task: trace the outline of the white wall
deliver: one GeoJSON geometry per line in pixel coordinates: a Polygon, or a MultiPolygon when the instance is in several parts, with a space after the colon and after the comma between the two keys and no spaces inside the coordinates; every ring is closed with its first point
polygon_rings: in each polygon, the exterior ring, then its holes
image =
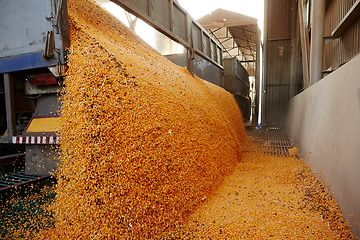
{"type": "Polygon", "coordinates": [[[360,237],[360,55],[290,100],[288,115],[286,126],[286,131],[292,142],[300,148],[300,157],[306,161],[312,169],[322,180],[325,185],[329,188],[343,213],[345,219],[348,220],[353,227],[351,229],[355,236],[360,237]]]}

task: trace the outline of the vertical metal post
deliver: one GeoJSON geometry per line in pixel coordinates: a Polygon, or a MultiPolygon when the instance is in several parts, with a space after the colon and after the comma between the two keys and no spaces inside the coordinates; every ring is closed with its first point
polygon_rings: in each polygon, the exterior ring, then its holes
{"type": "Polygon", "coordinates": [[[195,54],[193,49],[191,48],[189,49],[187,49],[187,68],[190,74],[193,75],[194,73],[194,68],[193,64],[194,54],[195,54]]]}
{"type": "Polygon", "coordinates": [[[254,28],[256,29],[256,61],[255,83],[255,109],[253,112],[253,124],[257,125],[258,121],[259,108],[261,104],[260,103],[260,94],[261,94],[260,90],[260,86],[261,80],[260,82],[261,74],[261,66],[260,61],[262,61],[261,56],[261,52],[260,54],[261,48],[261,32],[257,24],[254,24],[254,28]]]}
{"type": "Polygon", "coordinates": [[[194,74],[193,65],[194,54],[195,54],[193,46],[192,29],[192,19],[189,13],[186,17],[187,19],[187,26],[186,24],[187,32],[186,30],[187,36],[187,41],[190,47],[187,50],[187,68],[190,74],[192,75],[194,74]]]}
{"type": "Polygon", "coordinates": [[[307,89],[310,85],[309,66],[310,53],[309,48],[310,45],[309,40],[308,27],[307,18],[305,22],[305,15],[303,7],[303,2],[299,0],[298,5],[299,26],[300,30],[300,39],[302,55],[302,60],[303,80],[303,89],[307,89]]]}
{"type": "Polygon", "coordinates": [[[7,128],[8,136],[11,137],[16,135],[16,125],[15,110],[14,97],[13,82],[12,75],[9,73],[4,73],[4,80],[5,100],[6,108],[7,128]]]}
{"type": "Polygon", "coordinates": [[[325,0],[316,0],[311,2],[313,3],[312,11],[312,30],[311,37],[310,60],[310,83],[311,85],[319,81],[322,77],[322,69],[323,47],[324,43],[323,38],[324,20],[325,12],[325,0]]]}
{"type": "Polygon", "coordinates": [[[297,18],[297,3],[294,1],[292,1],[291,14],[291,52],[290,79],[290,98],[294,97],[296,93],[297,77],[297,31],[295,30],[299,30],[296,28],[297,18]]]}
{"type": "Polygon", "coordinates": [[[172,32],[174,32],[174,1],[172,0],[170,0],[168,1],[169,5],[169,30],[172,32]]]}
{"type": "Polygon", "coordinates": [[[269,1],[264,1],[264,34],[262,54],[262,60],[261,58],[262,64],[262,80],[260,86],[260,104],[259,109],[260,109],[258,122],[261,124],[265,124],[266,122],[265,116],[266,104],[266,93],[267,69],[267,63],[266,59],[268,48],[267,50],[268,34],[268,29],[269,5],[269,1]]]}

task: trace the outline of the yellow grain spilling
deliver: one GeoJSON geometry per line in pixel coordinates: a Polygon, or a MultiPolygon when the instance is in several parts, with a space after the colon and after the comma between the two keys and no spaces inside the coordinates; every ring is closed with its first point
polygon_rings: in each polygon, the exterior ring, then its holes
{"type": "Polygon", "coordinates": [[[328,204],[335,214],[328,214],[329,221],[311,209],[322,205],[306,198],[309,189],[323,191],[320,185],[313,185],[314,179],[301,160],[294,158],[275,158],[258,152],[255,146],[243,147],[247,141],[239,110],[233,97],[223,89],[192,76],[185,69],[175,66],[137,37],[101,7],[92,1],[69,0],[70,30],[71,44],[65,94],[62,101],[61,162],[58,172],[57,196],[52,208],[55,220],[55,227],[41,232],[36,238],[49,239],[238,239],[244,238],[261,239],[267,238],[330,239],[352,237],[349,232],[334,201],[329,198],[328,204]]]}
{"type": "Polygon", "coordinates": [[[297,147],[293,147],[293,148],[288,149],[288,152],[290,156],[297,156],[298,152],[298,148],[297,147]]]}
{"type": "Polygon", "coordinates": [[[69,68],[66,79],[66,92],[63,97],[62,109],[61,154],[61,165],[59,169],[56,201],[53,206],[56,224],[55,229],[45,235],[58,239],[69,238],[101,239],[118,237],[128,239],[159,239],[174,230],[202,201],[219,183],[223,176],[232,172],[233,167],[240,159],[241,145],[238,139],[246,139],[240,113],[231,95],[215,86],[208,87],[203,80],[191,76],[186,70],[171,63],[142,41],[117,20],[92,1],[79,1],[71,0],[69,4],[71,46],[69,60],[69,68]],[[218,99],[222,99],[234,110],[231,115],[219,104],[218,99]]]}

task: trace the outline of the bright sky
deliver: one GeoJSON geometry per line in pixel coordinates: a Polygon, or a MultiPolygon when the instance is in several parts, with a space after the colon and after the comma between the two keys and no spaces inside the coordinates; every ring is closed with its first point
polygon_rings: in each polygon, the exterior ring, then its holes
{"type": "MultiPolygon", "coordinates": [[[[178,0],[180,4],[194,19],[198,19],[207,14],[219,8],[221,8],[259,19],[258,20],[259,28],[263,31],[264,0],[178,0]]],[[[137,34],[145,40],[149,44],[154,47],[154,31],[152,31],[152,28],[145,23],[141,21],[137,21],[135,30],[137,34]]],[[[128,23],[123,9],[111,2],[103,4],[106,9],[128,26],[128,23]]]]}

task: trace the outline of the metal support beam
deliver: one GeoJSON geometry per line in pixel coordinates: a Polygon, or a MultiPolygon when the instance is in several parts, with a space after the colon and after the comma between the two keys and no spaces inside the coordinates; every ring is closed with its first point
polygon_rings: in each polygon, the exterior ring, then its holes
{"type": "Polygon", "coordinates": [[[193,75],[194,75],[194,63],[195,56],[194,45],[192,35],[192,19],[189,13],[187,13],[186,16],[186,39],[189,44],[189,47],[186,49],[187,53],[187,68],[190,74],[193,75]]]}
{"type": "Polygon", "coordinates": [[[322,72],[323,44],[324,44],[323,37],[324,22],[325,10],[325,0],[317,0],[312,2],[312,17],[313,21],[311,37],[310,60],[310,83],[311,85],[321,80],[322,76],[322,72]]]}
{"type": "Polygon", "coordinates": [[[303,78],[303,88],[305,89],[310,86],[309,73],[309,42],[308,29],[306,25],[305,26],[304,16],[303,5],[302,1],[298,1],[298,14],[299,18],[300,32],[302,54],[302,58],[303,78]]]}
{"type": "Polygon", "coordinates": [[[242,25],[242,29],[247,42],[249,48],[252,56],[253,56],[253,59],[255,59],[255,57],[252,49],[248,38],[246,34],[243,26],[242,25]]]}
{"type": "Polygon", "coordinates": [[[257,61],[255,60],[244,60],[239,62],[243,63],[252,63],[257,61]]]}
{"type": "MultiPolygon", "coordinates": [[[[266,107],[265,105],[266,101],[265,102],[266,96],[266,87],[267,77],[265,73],[267,72],[267,64],[266,59],[267,55],[266,51],[261,51],[263,52],[262,59],[263,64],[261,65],[263,66],[262,71],[262,77],[263,75],[262,81],[260,87],[260,91],[259,110],[260,108],[258,123],[262,124],[266,123],[265,115],[266,107]]],[[[268,43],[268,24],[269,18],[269,1],[264,1],[264,28],[263,26],[264,32],[264,38],[263,49],[267,49],[268,43]]]]}
{"type": "MultiPolygon", "coordinates": [[[[220,29],[222,28],[219,28],[213,31],[210,29],[209,31],[212,37],[217,40],[217,41],[221,46],[223,49],[223,51],[227,52],[230,56],[231,56],[230,52],[227,50],[220,40],[215,34],[215,32],[219,30],[220,29]]],[[[228,40],[231,38],[227,38],[228,40]]]]}
{"type": "Polygon", "coordinates": [[[12,75],[9,73],[4,73],[4,81],[5,99],[6,109],[7,129],[8,137],[16,136],[16,123],[15,110],[14,99],[13,82],[12,75]]]}
{"type": "Polygon", "coordinates": [[[187,68],[190,74],[193,75],[194,73],[194,65],[193,61],[195,57],[195,52],[193,50],[189,49],[187,51],[187,68]]]}
{"type": "MultiPolygon", "coordinates": [[[[254,34],[256,31],[254,27],[253,31],[246,29],[244,29],[243,25],[241,26],[233,26],[230,28],[240,29],[238,30],[243,30],[244,32],[248,32],[254,34]]],[[[250,26],[249,24],[248,26],[250,26]]]]}
{"type": "Polygon", "coordinates": [[[260,97],[259,97],[261,93],[260,91],[261,75],[261,65],[260,61],[262,61],[261,56],[261,33],[260,29],[256,26],[253,27],[256,29],[256,38],[257,42],[256,47],[256,53],[255,72],[255,104],[251,107],[253,107],[253,117],[252,121],[255,126],[258,124],[258,119],[260,103],[260,97]]]}
{"type": "Polygon", "coordinates": [[[290,79],[290,98],[291,98],[296,95],[297,91],[296,87],[297,87],[298,83],[297,82],[297,60],[299,55],[297,50],[298,48],[298,36],[299,28],[297,28],[297,10],[297,3],[294,1],[292,1],[291,28],[292,29],[291,34],[291,52],[290,79]]]}

